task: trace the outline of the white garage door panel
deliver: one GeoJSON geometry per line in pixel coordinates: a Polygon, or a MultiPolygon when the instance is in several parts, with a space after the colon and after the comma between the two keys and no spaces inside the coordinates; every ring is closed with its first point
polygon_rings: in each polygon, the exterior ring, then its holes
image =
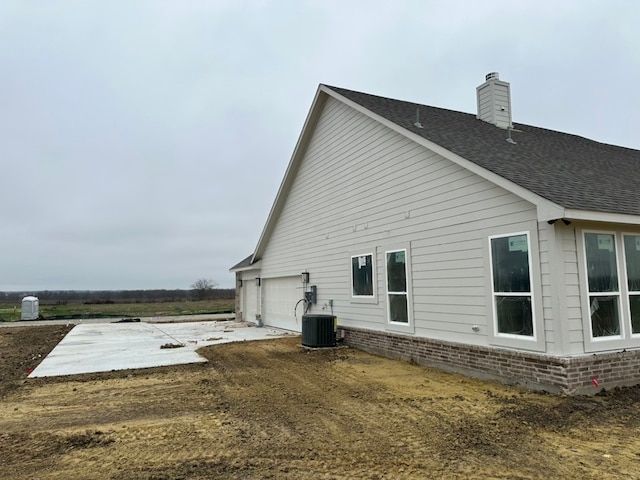
{"type": "Polygon", "coordinates": [[[299,276],[278,278],[263,279],[262,293],[263,297],[263,317],[266,325],[277,327],[300,332],[301,330],[301,316],[303,312],[303,304],[298,305],[297,318],[294,315],[294,308],[296,304],[303,296],[302,284],[299,276]]]}
{"type": "Polygon", "coordinates": [[[244,320],[254,322],[256,319],[256,313],[258,313],[258,302],[259,300],[257,296],[258,293],[254,278],[249,280],[243,280],[243,299],[242,297],[243,303],[244,320]]]}

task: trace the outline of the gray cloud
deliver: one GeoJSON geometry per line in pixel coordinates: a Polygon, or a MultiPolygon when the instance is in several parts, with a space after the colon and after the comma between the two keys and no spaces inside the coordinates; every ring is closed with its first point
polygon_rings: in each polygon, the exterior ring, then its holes
{"type": "Polygon", "coordinates": [[[212,277],[226,287],[234,284],[227,269],[254,249],[319,82],[469,112],[475,111],[475,88],[489,71],[498,71],[512,86],[514,120],[638,148],[640,61],[640,36],[635,24],[640,5],[619,1],[458,2],[212,1],[13,2],[0,4],[0,134],[1,158],[0,215],[2,219],[0,290],[186,288],[198,277],[212,277]]]}

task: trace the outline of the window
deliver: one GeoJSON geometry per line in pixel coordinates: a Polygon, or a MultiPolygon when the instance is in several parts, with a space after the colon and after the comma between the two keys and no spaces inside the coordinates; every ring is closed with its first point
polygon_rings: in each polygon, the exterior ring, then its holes
{"type": "Polygon", "coordinates": [[[409,324],[407,282],[407,254],[405,249],[400,250],[390,251],[385,252],[386,262],[387,306],[387,310],[389,322],[396,323],[409,324]]]}
{"type": "Polygon", "coordinates": [[[374,275],[373,256],[372,252],[367,254],[355,255],[351,257],[352,287],[352,297],[357,297],[374,298],[374,275]]]}
{"type": "Polygon", "coordinates": [[[608,231],[582,231],[583,256],[582,265],[586,288],[584,311],[585,330],[589,327],[591,343],[587,343],[587,348],[594,350],[603,348],[595,342],[607,341],[607,348],[637,346],[637,341],[640,336],[640,234],[608,231]]]}
{"type": "Polygon", "coordinates": [[[618,336],[621,334],[620,323],[619,287],[615,235],[608,233],[588,233],[584,234],[589,307],[590,312],[591,330],[593,338],[602,337],[618,336]]]}
{"type": "Polygon", "coordinates": [[[627,281],[628,297],[631,322],[631,330],[632,334],[640,334],[640,236],[634,235],[624,235],[624,246],[627,281]]]}
{"type": "Polygon", "coordinates": [[[534,336],[533,300],[529,246],[529,233],[521,233],[504,236],[490,237],[490,250],[492,273],[492,292],[495,324],[497,333],[530,337],[534,336]]]}

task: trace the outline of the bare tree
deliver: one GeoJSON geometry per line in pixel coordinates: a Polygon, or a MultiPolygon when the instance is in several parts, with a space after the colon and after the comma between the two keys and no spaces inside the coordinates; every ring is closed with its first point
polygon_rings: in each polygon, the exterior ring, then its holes
{"type": "Polygon", "coordinates": [[[202,300],[206,299],[211,296],[212,291],[218,286],[218,283],[211,279],[204,278],[200,278],[191,285],[191,289],[193,290],[194,296],[197,300],[202,300]]]}

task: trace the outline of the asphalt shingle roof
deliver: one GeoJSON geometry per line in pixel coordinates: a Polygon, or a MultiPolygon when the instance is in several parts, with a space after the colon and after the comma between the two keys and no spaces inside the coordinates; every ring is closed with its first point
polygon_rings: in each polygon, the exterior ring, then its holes
{"type": "Polygon", "coordinates": [[[640,151],[601,143],[578,136],[522,124],[515,124],[511,135],[516,144],[507,143],[508,132],[482,120],[476,119],[476,115],[371,95],[336,87],[326,86],[332,90],[378,115],[480,166],[565,208],[627,214],[640,215],[640,151]],[[419,109],[422,128],[415,127],[416,109],[419,109]]]}
{"type": "Polygon", "coordinates": [[[252,263],[253,253],[252,253],[232,267],[231,266],[230,270],[240,269],[243,268],[248,267],[253,264],[252,263]]]}

